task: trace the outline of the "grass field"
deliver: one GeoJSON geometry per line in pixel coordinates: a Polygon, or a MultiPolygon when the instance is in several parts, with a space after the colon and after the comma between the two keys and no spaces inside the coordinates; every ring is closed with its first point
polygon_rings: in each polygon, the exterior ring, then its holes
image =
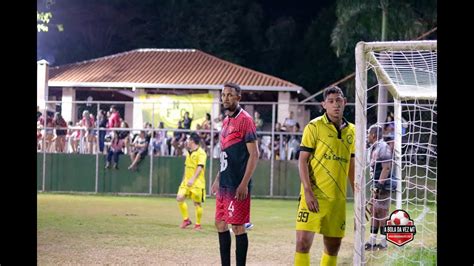
{"type": "MultiPolygon", "coordinates": [[[[174,198],[128,196],[77,195],[49,194],[38,193],[37,234],[38,240],[37,251],[38,265],[61,264],[148,264],[171,265],[220,265],[217,234],[214,225],[215,199],[210,197],[204,204],[203,230],[179,229],[181,218],[174,198]]],[[[295,247],[295,217],[297,200],[252,199],[251,221],[256,225],[249,233],[248,265],[292,265],[295,247]]],[[[352,265],[353,250],[353,206],[350,202],[347,207],[347,230],[339,254],[338,265],[352,265]]],[[[318,265],[322,251],[322,237],[316,234],[311,252],[311,264],[318,265]]],[[[188,207],[191,218],[194,222],[194,208],[188,200],[188,207]]],[[[235,238],[232,239],[232,264],[234,265],[235,238]]]]}

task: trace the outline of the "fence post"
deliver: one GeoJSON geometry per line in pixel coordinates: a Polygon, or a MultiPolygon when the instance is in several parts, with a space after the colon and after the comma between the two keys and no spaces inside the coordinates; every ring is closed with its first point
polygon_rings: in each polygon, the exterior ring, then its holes
{"type": "Polygon", "coordinates": [[[270,179],[270,196],[273,196],[273,186],[274,168],[274,147],[275,129],[275,112],[276,108],[275,103],[272,103],[272,128],[271,153],[271,160],[270,179]]]}
{"type": "Polygon", "coordinates": [[[149,193],[151,196],[152,192],[152,180],[153,168],[154,150],[154,145],[151,145],[150,144],[152,144],[152,139],[154,138],[155,130],[154,108],[154,103],[152,103],[152,137],[151,135],[149,146],[149,150],[151,146],[151,153],[150,151],[148,152],[150,155],[150,164],[149,183],[149,193]]]}
{"type": "Polygon", "coordinates": [[[97,105],[96,120],[96,131],[97,135],[96,140],[96,164],[95,183],[95,193],[98,193],[98,179],[99,173],[98,175],[99,169],[98,171],[99,159],[99,155],[100,151],[99,146],[99,138],[100,132],[99,123],[98,118],[97,120],[100,110],[100,101],[97,105]]]}
{"type": "MultiPolygon", "coordinates": [[[[43,155],[43,159],[42,166],[43,164],[42,175],[43,173],[42,180],[42,192],[45,192],[45,183],[46,165],[46,148],[45,144],[46,144],[45,138],[47,129],[46,130],[47,124],[47,108],[45,107],[45,108],[43,111],[43,122],[44,120],[43,128],[44,136],[42,136],[42,143],[43,155]]],[[[44,105],[47,106],[47,103],[44,105]]]]}

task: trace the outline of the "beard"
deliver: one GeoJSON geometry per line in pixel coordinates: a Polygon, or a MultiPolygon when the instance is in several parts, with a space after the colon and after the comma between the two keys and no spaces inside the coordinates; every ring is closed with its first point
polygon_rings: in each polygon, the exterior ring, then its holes
{"type": "Polygon", "coordinates": [[[231,106],[233,105],[229,105],[228,107],[223,106],[224,111],[233,112],[236,110],[237,106],[238,105],[231,106]]]}

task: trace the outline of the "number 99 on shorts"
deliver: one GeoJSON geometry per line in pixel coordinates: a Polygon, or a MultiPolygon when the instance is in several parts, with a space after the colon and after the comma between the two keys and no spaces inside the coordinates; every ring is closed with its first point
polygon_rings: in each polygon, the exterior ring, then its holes
{"type": "Polygon", "coordinates": [[[297,222],[305,222],[305,224],[308,220],[309,216],[309,212],[301,211],[298,214],[297,218],[297,222]]]}

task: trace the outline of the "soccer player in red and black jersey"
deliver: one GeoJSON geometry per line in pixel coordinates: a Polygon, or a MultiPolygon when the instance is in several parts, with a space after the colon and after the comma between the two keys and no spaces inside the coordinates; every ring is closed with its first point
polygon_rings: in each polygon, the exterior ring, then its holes
{"type": "Polygon", "coordinates": [[[216,194],[216,207],[215,224],[218,231],[219,239],[221,261],[222,265],[230,265],[231,236],[229,231],[228,224],[232,224],[232,229],[236,237],[236,266],[245,265],[246,261],[248,246],[248,240],[244,224],[250,221],[250,201],[251,177],[256,167],[259,156],[257,141],[256,129],[252,117],[244,110],[240,107],[239,102],[241,98],[241,90],[239,85],[232,83],[226,83],[222,90],[221,97],[226,114],[221,132],[220,139],[221,150],[220,159],[220,171],[217,175],[212,187],[212,193],[216,194]]]}

